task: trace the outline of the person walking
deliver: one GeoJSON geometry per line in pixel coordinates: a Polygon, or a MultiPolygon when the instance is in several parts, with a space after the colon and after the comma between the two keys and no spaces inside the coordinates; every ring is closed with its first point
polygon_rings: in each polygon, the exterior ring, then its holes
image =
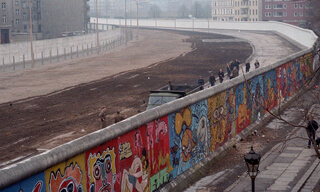
{"type": "Polygon", "coordinates": [[[246,64],[246,73],[248,73],[250,69],[250,63],[248,61],[246,64]]]}
{"type": "Polygon", "coordinates": [[[233,68],[232,75],[233,73],[233,78],[237,77],[239,74],[239,72],[236,66],[233,68]]]}
{"type": "Polygon", "coordinates": [[[106,112],[107,108],[105,107],[103,107],[99,114],[99,118],[100,118],[102,124],[102,128],[105,128],[106,126],[106,112]]]}
{"type": "Polygon", "coordinates": [[[209,79],[209,81],[212,87],[213,85],[214,87],[216,80],[214,76],[213,73],[212,73],[209,79]]]}
{"type": "Polygon", "coordinates": [[[125,119],[125,117],[120,114],[120,111],[117,111],[117,113],[114,119],[114,122],[117,123],[125,119]]]}
{"type": "Polygon", "coordinates": [[[235,62],[234,66],[236,67],[239,72],[240,61],[236,59],[235,62]]]}
{"type": "Polygon", "coordinates": [[[199,87],[200,85],[200,90],[201,90],[205,89],[203,88],[204,84],[204,81],[201,76],[199,76],[198,85],[199,87]]]}
{"type": "Polygon", "coordinates": [[[218,75],[220,82],[221,83],[222,83],[224,78],[224,74],[222,70],[223,69],[220,69],[218,75]]]}
{"type": "Polygon", "coordinates": [[[231,62],[230,62],[228,63],[227,64],[227,68],[226,66],[227,70],[227,74],[230,79],[230,75],[232,70],[231,66],[231,62]]]}
{"type": "Polygon", "coordinates": [[[311,114],[309,117],[309,120],[307,128],[307,132],[309,136],[308,147],[309,149],[311,145],[311,141],[310,138],[313,138],[314,141],[315,137],[315,132],[317,131],[318,127],[319,127],[317,122],[314,119],[313,121],[313,117],[311,114]]]}
{"type": "Polygon", "coordinates": [[[259,68],[260,66],[260,64],[258,60],[256,60],[255,64],[254,62],[255,69],[259,68]]]}

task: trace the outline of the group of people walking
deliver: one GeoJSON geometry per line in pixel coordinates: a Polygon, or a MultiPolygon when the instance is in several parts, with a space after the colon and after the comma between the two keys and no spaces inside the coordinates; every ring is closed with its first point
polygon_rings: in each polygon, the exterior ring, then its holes
{"type": "MultiPolygon", "coordinates": [[[[235,78],[235,77],[239,76],[240,62],[237,58],[235,61],[230,61],[227,65],[226,70],[227,68],[227,76],[231,79],[235,78]]],[[[213,73],[212,72],[209,78],[209,82],[211,86],[214,86],[216,82],[216,79],[213,73]]],[[[220,67],[218,74],[219,82],[222,83],[224,79],[224,75],[225,76],[223,71],[220,67]]],[[[201,75],[198,80],[198,85],[200,86],[200,90],[203,90],[205,82],[202,78],[201,75]]],[[[250,64],[248,61],[245,65],[246,71],[246,73],[248,73],[250,69],[250,64]]],[[[254,64],[255,68],[256,69],[260,67],[260,64],[258,60],[256,60],[254,64]]]]}

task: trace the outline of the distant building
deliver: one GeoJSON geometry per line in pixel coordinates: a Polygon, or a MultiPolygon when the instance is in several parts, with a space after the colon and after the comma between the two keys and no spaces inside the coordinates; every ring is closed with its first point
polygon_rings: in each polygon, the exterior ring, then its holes
{"type": "Polygon", "coordinates": [[[212,0],[212,17],[213,21],[233,21],[234,19],[234,0],[212,0]]]}
{"type": "Polygon", "coordinates": [[[234,0],[234,14],[235,12],[234,20],[237,21],[261,21],[262,19],[262,0],[234,0]]]}
{"type": "Polygon", "coordinates": [[[42,28],[41,30],[44,38],[52,38],[61,35],[61,33],[69,31],[87,31],[86,26],[90,19],[88,15],[88,12],[90,8],[88,4],[87,5],[87,0],[41,0],[41,14],[42,28]]]}
{"type": "Polygon", "coordinates": [[[291,24],[302,27],[307,27],[308,24],[307,21],[309,17],[309,12],[310,8],[308,3],[306,3],[306,0],[295,1],[289,0],[279,0],[275,1],[267,0],[263,0],[262,16],[262,20],[265,21],[279,21],[291,24]]]}
{"type": "MultiPolygon", "coordinates": [[[[51,38],[60,36],[62,32],[71,31],[82,31],[86,30],[86,24],[89,20],[87,13],[89,11],[89,7],[87,4],[87,0],[31,0],[32,31],[34,35],[35,39],[51,38]]],[[[1,7],[0,12],[1,17],[0,26],[1,43],[5,43],[29,40],[30,13],[29,8],[29,0],[0,0],[1,7]]]]}

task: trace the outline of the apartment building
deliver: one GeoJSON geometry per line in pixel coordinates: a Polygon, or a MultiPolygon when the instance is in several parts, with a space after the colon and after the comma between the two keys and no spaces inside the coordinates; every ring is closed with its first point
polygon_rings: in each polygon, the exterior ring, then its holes
{"type": "Polygon", "coordinates": [[[262,19],[262,1],[264,0],[234,0],[234,21],[261,21],[262,19]]]}
{"type": "Polygon", "coordinates": [[[311,8],[307,2],[306,4],[306,0],[295,1],[289,0],[263,0],[262,16],[262,20],[265,21],[279,21],[284,22],[298,26],[303,27],[307,27],[308,23],[307,21],[310,15],[309,16],[309,11],[311,8]]]}
{"type": "Polygon", "coordinates": [[[212,0],[212,4],[211,2],[212,8],[212,17],[213,21],[234,21],[234,0],[212,0]]]}

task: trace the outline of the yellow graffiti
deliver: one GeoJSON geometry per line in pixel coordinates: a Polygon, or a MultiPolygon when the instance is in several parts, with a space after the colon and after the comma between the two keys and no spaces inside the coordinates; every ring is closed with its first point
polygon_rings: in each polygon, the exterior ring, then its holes
{"type": "Polygon", "coordinates": [[[182,131],[182,127],[185,123],[188,128],[190,126],[192,122],[191,111],[190,107],[187,108],[183,109],[182,108],[181,112],[176,114],[175,119],[175,126],[176,132],[179,136],[182,131]]]}
{"type": "Polygon", "coordinates": [[[210,144],[210,151],[214,151],[217,146],[217,144],[221,144],[225,141],[226,135],[226,108],[225,104],[226,96],[226,92],[223,92],[219,94],[208,99],[208,116],[210,128],[211,137],[210,144]]]}

